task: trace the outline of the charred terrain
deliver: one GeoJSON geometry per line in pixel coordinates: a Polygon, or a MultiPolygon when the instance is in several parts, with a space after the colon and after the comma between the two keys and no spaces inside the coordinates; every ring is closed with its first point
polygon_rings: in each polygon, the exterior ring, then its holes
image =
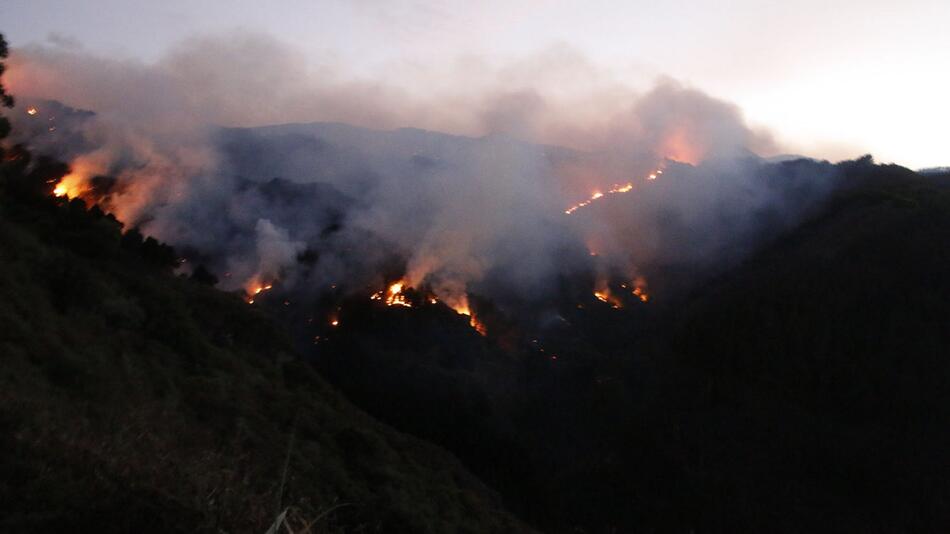
{"type": "MultiPolygon", "coordinates": [[[[464,137],[412,129],[380,131],[329,122],[212,130],[218,174],[201,177],[180,203],[172,193],[139,209],[143,174],[132,150],[85,174],[99,138],[89,133],[97,114],[38,99],[13,107],[14,129],[0,156],[0,531],[265,532],[282,514],[292,532],[931,532],[950,528],[950,278],[950,175],[940,168],[923,174],[864,158],[835,164],[803,158],[768,161],[746,152],[696,164],[661,158],[641,166],[600,153],[529,143],[506,136],[464,137]],[[548,191],[570,186],[579,168],[608,178],[596,192],[551,212],[548,191]],[[478,200],[499,191],[533,201],[513,206],[478,200]],[[479,181],[487,164],[498,177],[479,181]],[[523,175],[531,188],[510,184],[523,175]]],[[[150,191],[177,191],[174,181],[150,191]]]]}

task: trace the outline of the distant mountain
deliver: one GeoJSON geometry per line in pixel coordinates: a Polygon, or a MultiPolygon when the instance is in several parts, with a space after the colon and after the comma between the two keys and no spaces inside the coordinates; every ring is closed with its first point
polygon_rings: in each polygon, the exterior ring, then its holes
{"type": "Polygon", "coordinates": [[[946,166],[942,167],[936,167],[921,169],[917,171],[919,174],[927,176],[936,175],[946,174],[950,174],[950,167],[946,166]]]}
{"type": "Polygon", "coordinates": [[[583,153],[560,147],[536,145],[505,136],[467,137],[410,128],[391,130],[376,130],[339,123],[305,123],[246,128],[227,128],[220,131],[218,141],[230,171],[239,176],[253,180],[264,180],[277,176],[296,182],[322,182],[333,185],[347,195],[358,195],[372,185],[384,172],[386,176],[410,180],[417,173],[435,168],[454,169],[469,174],[495,150],[516,151],[527,161],[553,162],[583,157],[583,153]]]}
{"type": "Polygon", "coordinates": [[[802,155],[796,154],[781,154],[777,155],[771,156],[762,159],[770,163],[781,163],[790,161],[801,160],[814,160],[814,158],[810,158],[802,155]]]}

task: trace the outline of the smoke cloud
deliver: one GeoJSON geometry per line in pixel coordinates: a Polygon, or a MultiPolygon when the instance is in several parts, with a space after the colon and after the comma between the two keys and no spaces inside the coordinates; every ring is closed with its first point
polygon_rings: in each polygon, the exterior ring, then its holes
{"type": "Polygon", "coordinates": [[[13,51],[8,84],[22,102],[58,101],[96,115],[62,109],[51,121],[56,131],[36,127],[37,117],[15,116],[20,139],[70,160],[82,180],[101,174],[115,176],[118,184],[100,201],[125,221],[227,272],[221,284],[236,289],[253,280],[278,280],[314,292],[339,283],[354,289],[381,283],[399,269],[413,286],[427,285],[444,299],[457,299],[474,290],[503,304],[543,299],[563,277],[582,269],[618,272],[629,279],[645,271],[659,277],[663,265],[687,263],[702,269],[734,260],[761,238],[763,217],[771,230],[789,224],[826,191],[827,176],[772,169],[754,156],[778,150],[767,133],[748,127],[737,107],[667,78],[639,90],[565,46],[555,47],[530,57],[504,61],[466,56],[447,66],[386,65],[378,76],[357,75],[331,59],[316,64],[272,37],[238,32],[187,39],[154,64],[95,56],[63,41],[13,51]],[[600,190],[630,182],[631,190],[571,215],[564,209],[600,190]],[[794,182],[799,202],[786,203],[787,186],[794,182]],[[644,181],[651,172],[666,167],[661,180],[644,181]],[[592,268],[592,251],[603,265],[592,268]]]}

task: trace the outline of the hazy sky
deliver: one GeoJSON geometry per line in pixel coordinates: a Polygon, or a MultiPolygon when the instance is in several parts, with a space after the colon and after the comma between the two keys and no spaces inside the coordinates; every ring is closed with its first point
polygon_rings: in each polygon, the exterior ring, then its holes
{"type": "Polygon", "coordinates": [[[4,0],[0,5],[0,29],[14,47],[36,42],[78,43],[91,52],[151,61],[186,36],[244,28],[268,33],[307,53],[316,62],[331,58],[368,72],[394,62],[433,63],[468,54],[502,58],[518,57],[565,44],[642,87],[664,74],[738,104],[751,124],[770,128],[789,150],[835,159],[870,152],[879,160],[920,167],[950,164],[948,136],[950,81],[950,0],[811,0],[519,1],[459,1],[289,0],[268,2],[227,0],[4,0]]]}

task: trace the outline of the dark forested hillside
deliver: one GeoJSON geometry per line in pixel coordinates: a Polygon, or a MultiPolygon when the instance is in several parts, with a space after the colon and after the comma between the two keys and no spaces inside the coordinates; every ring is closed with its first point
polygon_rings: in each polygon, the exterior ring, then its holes
{"type": "Polygon", "coordinates": [[[950,466],[948,420],[950,321],[950,183],[947,176],[923,177],[901,167],[875,165],[867,158],[838,165],[837,193],[805,223],[768,244],[742,264],[675,302],[617,310],[593,301],[562,310],[572,327],[541,333],[541,344],[495,325],[487,339],[479,337],[449,311],[376,308],[364,301],[344,303],[343,327],[311,347],[311,358],[327,377],[373,415],[447,447],[504,496],[505,503],[545,530],[742,532],[934,530],[950,521],[940,503],[950,497],[946,470],[950,466]]]}
{"type": "MultiPolygon", "coordinates": [[[[875,166],[863,160],[843,166],[844,188],[821,214],[733,271],[711,282],[672,317],[655,365],[653,395],[640,427],[632,427],[626,450],[647,449],[649,453],[627,459],[634,492],[673,479],[662,502],[673,503],[679,520],[697,531],[809,532],[931,532],[945,530],[950,523],[946,502],[950,495],[950,386],[950,192],[948,175],[923,177],[897,166],[875,166]]],[[[643,511],[648,517],[657,511],[646,504],[643,511]]]]}
{"type": "Polygon", "coordinates": [[[214,290],[199,280],[173,276],[171,268],[178,262],[172,249],[132,231],[122,234],[118,222],[80,200],[66,201],[50,196],[49,177],[63,174],[63,166],[40,159],[26,165],[30,155],[16,148],[7,154],[0,178],[0,515],[0,530],[7,532],[264,532],[285,509],[290,526],[299,532],[311,524],[313,532],[412,531],[429,532],[522,530],[501,508],[493,494],[444,451],[378,423],[354,407],[296,357],[288,338],[267,316],[234,295],[214,290]]]}

